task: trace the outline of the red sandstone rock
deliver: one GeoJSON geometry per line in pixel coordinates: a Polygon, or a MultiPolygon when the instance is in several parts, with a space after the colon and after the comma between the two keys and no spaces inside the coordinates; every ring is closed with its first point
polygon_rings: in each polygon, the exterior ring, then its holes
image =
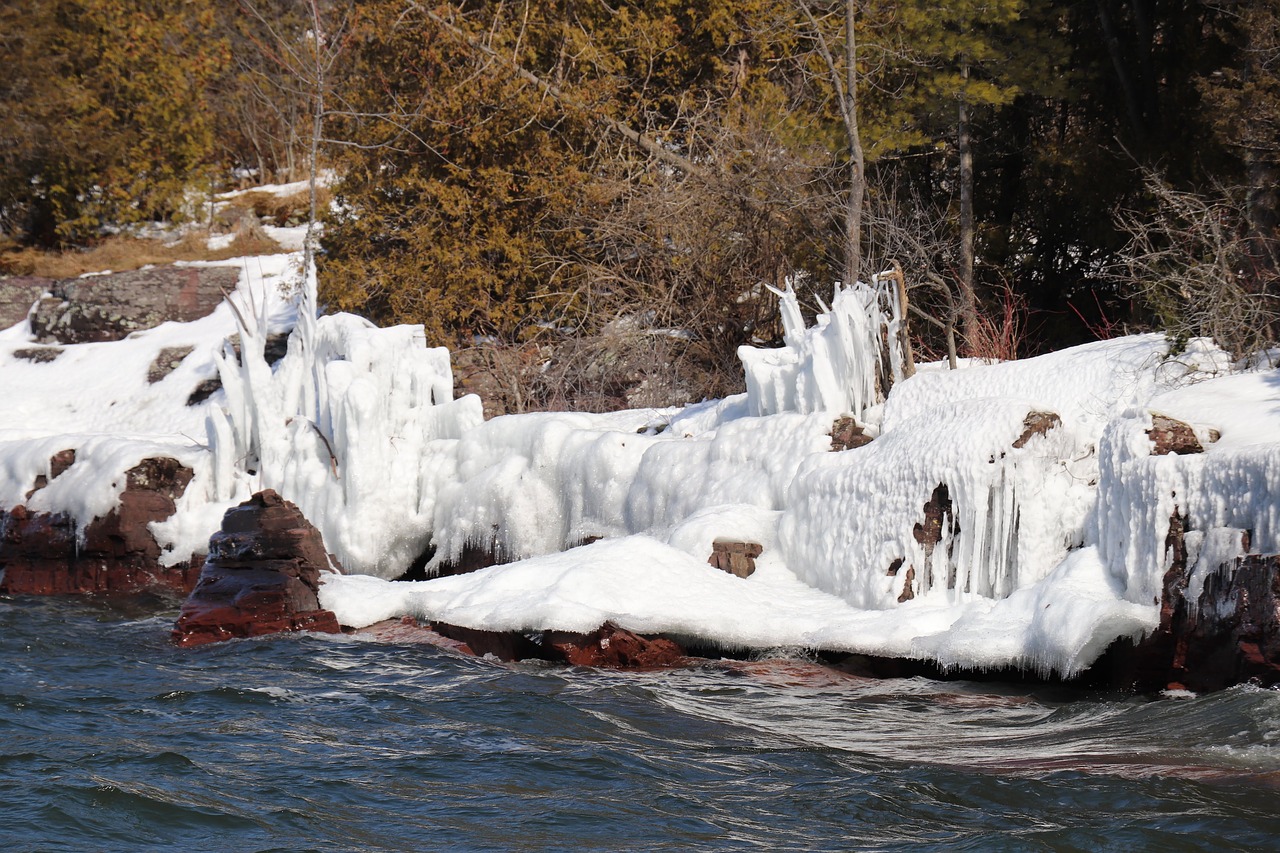
{"type": "Polygon", "coordinates": [[[619,669],[656,669],[679,665],[686,660],[684,650],[673,641],[661,637],[647,638],[622,629],[611,623],[607,623],[600,628],[588,634],[565,632],[545,632],[542,646],[557,657],[572,665],[619,669]]]}
{"type": "MultiPolygon", "coordinates": [[[[944,532],[954,539],[959,530],[948,488],[945,483],[940,483],[933,492],[930,498],[923,506],[924,522],[915,524],[912,535],[923,548],[925,566],[931,566],[933,552],[944,536],[944,532]]],[[[898,601],[910,600],[915,594],[912,584],[916,577],[913,565],[908,572],[908,582],[898,601]]],[[[955,583],[954,575],[949,573],[948,588],[953,588],[955,583]]],[[[933,581],[931,572],[927,581],[932,587],[933,581]]]]}
{"type": "Polygon", "coordinates": [[[713,543],[713,551],[708,560],[709,564],[721,570],[740,578],[747,578],[755,572],[755,558],[760,556],[763,550],[762,546],[756,543],[738,542],[718,542],[713,543]]]}
{"type": "Polygon", "coordinates": [[[317,597],[320,574],[331,565],[319,533],[302,515],[298,508],[269,489],[225,513],[222,529],[211,538],[209,555],[199,580],[182,609],[172,634],[174,643],[183,646],[194,646],[216,641],[303,630],[337,633],[341,630],[333,613],[320,608],[317,597]]]}
{"type": "Polygon", "coordinates": [[[831,451],[836,452],[861,447],[873,441],[872,437],[866,434],[863,427],[858,424],[854,418],[848,416],[839,418],[834,422],[830,433],[831,439],[831,451]]]}
{"type": "Polygon", "coordinates": [[[48,477],[49,481],[55,479],[76,463],[77,451],[73,448],[69,448],[55,453],[50,459],[50,471],[48,477]]]}
{"type": "Polygon", "coordinates": [[[437,622],[432,624],[432,629],[437,633],[460,644],[459,651],[469,652],[478,656],[490,655],[500,660],[509,662],[530,659],[542,659],[546,657],[542,647],[521,633],[510,631],[491,631],[469,628],[437,622]]]}
{"type": "Polygon", "coordinates": [[[75,463],[76,449],[68,449],[54,454],[50,459],[48,476],[41,474],[36,476],[33,487],[25,493],[25,499],[29,500],[38,491],[46,487],[50,481],[56,478],[75,463]]]}
{"type": "Polygon", "coordinates": [[[432,629],[430,625],[421,624],[411,616],[404,616],[399,619],[385,620],[356,630],[352,633],[380,642],[402,644],[429,645],[467,655],[475,655],[475,651],[466,644],[449,638],[432,629]]]}
{"type": "Polygon", "coordinates": [[[915,593],[914,589],[915,585],[916,574],[914,566],[909,566],[905,574],[903,588],[897,599],[898,603],[903,603],[915,599],[915,593]]]}
{"type": "Polygon", "coordinates": [[[146,459],[126,473],[127,482],[117,509],[86,527],[84,546],[86,550],[122,557],[136,553],[149,562],[157,562],[161,551],[148,527],[150,523],[171,517],[176,508],[176,501],[184,492],[193,477],[193,471],[170,457],[146,459]]]}
{"type": "Polygon", "coordinates": [[[1174,639],[1171,675],[1191,690],[1200,691],[1219,689],[1239,683],[1251,682],[1264,686],[1280,685],[1280,555],[1254,555],[1241,556],[1220,566],[1207,578],[1198,601],[1186,602],[1186,608],[1168,625],[1174,639]]]}
{"type": "MultiPolygon", "coordinates": [[[[168,568],[160,565],[161,551],[148,526],[172,516],[178,499],[192,479],[192,471],[171,458],[148,458],[126,473],[127,482],[118,507],[105,516],[88,522],[80,538],[75,519],[63,513],[34,513],[22,506],[0,511],[0,591],[15,594],[55,595],[60,594],[127,593],[158,587],[185,594],[194,586],[203,559],[198,556],[168,568]]],[[[75,462],[75,450],[64,450],[50,459],[50,479],[58,476],[75,462]]]]}
{"type": "MultiPolygon", "coordinates": [[[[1167,416],[1153,413],[1152,418],[1152,427],[1146,432],[1152,442],[1152,455],[1166,455],[1170,454],[1185,455],[1202,453],[1204,449],[1194,430],[1190,425],[1167,416]]],[[[1220,437],[1216,430],[1209,430],[1208,438],[1211,443],[1220,437]]]]}
{"type": "Polygon", "coordinates": [[[1057,413],[1032,411],[1024,418],[1024,431],[1011,446],[1016,449],[1022,449],[1034,436],[1043,435],[1061,424],[1061,420],[1057,413]]]}
{"type": "Polygon", "coordinates": [[[1114,684],[1146,690],[1181,689],[1204,692],[1247,682],[1268,686],[1280,685],[1280,555],[1247,554],[1252,540],[1247,531],[1217,531],[1239,537],[1238,556],[1226,560],[1206,575],[1200,595],[1194,599],[1188,595],[1192,571],[1186,542],[1187,518],[1174,511],[1165,543],[1170,566],[1163,579],[1158,630],[1138,643],[1118,641],[1100,664],[1105,679],[1114,684]]]}
{"type": "Polygon", "coordinates": [[[385,642],[424,643],[468,655],[489,656],[505,662],[528,660],[545,660],[579,666],[628,670],[646,670],[682,665],[688,662],[688,657],[678,644],[664,638],[643,637],[608,623],[591,633],[549,631],[529,636],[517,631],[488,631],[436,622],[426,627],[409,616],[366,627],[357,632],[385,642]]]}

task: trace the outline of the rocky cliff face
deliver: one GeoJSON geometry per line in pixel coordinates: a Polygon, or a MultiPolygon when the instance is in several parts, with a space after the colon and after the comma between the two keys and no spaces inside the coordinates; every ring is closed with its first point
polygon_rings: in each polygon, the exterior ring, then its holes
{"type": "Polygon", "coordinates": [[[269,489],[225,513],[221,530],[210,539],[209,555],[194,589],[182,609],[172,635],[177,646],[195,646],[223,640],[302,630],[335,633],[341,631],[333,612],[321,609],[316,596],[322,572],[330,570],[330,561],[318,531],[303,517],[297,507],[269,489]]]}
{"type": "Polygon", "coordinates": [[[188,322],[206,316],[216,308],[225,294],[236,288],[240,272],[231,267],[168,267],[56,281],[46,283],[50,295],[40,299],[32,316],[32,330],[38,341],[47,344],[71,344],[120,340],[132,332],[152,328],[166,321],[188,322]]]}

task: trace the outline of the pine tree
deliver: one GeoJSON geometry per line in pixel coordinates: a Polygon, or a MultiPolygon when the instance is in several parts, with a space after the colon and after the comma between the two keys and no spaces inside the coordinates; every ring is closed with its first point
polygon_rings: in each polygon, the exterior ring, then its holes
{"type": "Polygon", "coordinates": [[[230,59],[224,44],[208,36],[213,24],[213,5],[207,0],[164,2],[157,0],[17,0],[0,11],[0,61],[6,69],[0,87],[0,211],[5,229],[41,243],[73,243],[92,239],[103,225],[124,225],[152,218],[179,216],[187,188],[201,179],[214,151],[214,118],[207,106],[208,86],[230,59]]]}

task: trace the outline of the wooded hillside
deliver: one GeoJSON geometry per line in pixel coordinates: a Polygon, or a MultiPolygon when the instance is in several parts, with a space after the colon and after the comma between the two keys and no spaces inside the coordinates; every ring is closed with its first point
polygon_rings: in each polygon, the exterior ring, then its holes
{"type": "Polygon", "coordinates": [[[775,338],[773,289],[793,279],[808,305],[829,295],[831,282],[901,264],[919,310],[914,330],[924,350],[943,355],[950,326],[962,354],[1009,356],[1132,328],[1168,328],[1175,340],[1206,332],[1240,354],[1278,339],[1280,193],[1280,0],[985,0],[553,0],[549,3],[271,0],[227,4],[204,0],[14,0],[0,9],[0,232],[19,244],[86,245],[134,221],[199,217],[190,200],[248,174],[261,182],[302,177],[313,139],[338,180],[322,243],[322,299],[382,322],[423,322],[431,342],[465,348],[483,340],[489,366],[527,375],[512,407],[550,403],[572,377],[591,406],[665,376],[640,403],[725,391],[737,344],[775,338]]]}

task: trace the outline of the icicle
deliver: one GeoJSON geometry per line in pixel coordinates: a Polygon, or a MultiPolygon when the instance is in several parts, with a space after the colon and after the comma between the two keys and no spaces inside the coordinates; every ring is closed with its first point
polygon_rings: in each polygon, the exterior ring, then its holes
{"type": "MultiPolygon", "coordinates": [[[[860,283],[850,287],[837,287],[830,308],[819,315],[814,327],[805,329],[794,289],[788,284],[787,291],[773,291],[779,295],[785,347],[769,350],[743,346],[738,349],[746,375],[749,411],[758,417],[788,411],[803,413],[826,411],[859,415],[866,409],[883,401],[876,380],[882,364],[882,330],[893,321],[881,311],[876,290],[860,283]]],[[[902,360],[896,336],[889,336],[893,375],[900,376],[902,360]]]]}

